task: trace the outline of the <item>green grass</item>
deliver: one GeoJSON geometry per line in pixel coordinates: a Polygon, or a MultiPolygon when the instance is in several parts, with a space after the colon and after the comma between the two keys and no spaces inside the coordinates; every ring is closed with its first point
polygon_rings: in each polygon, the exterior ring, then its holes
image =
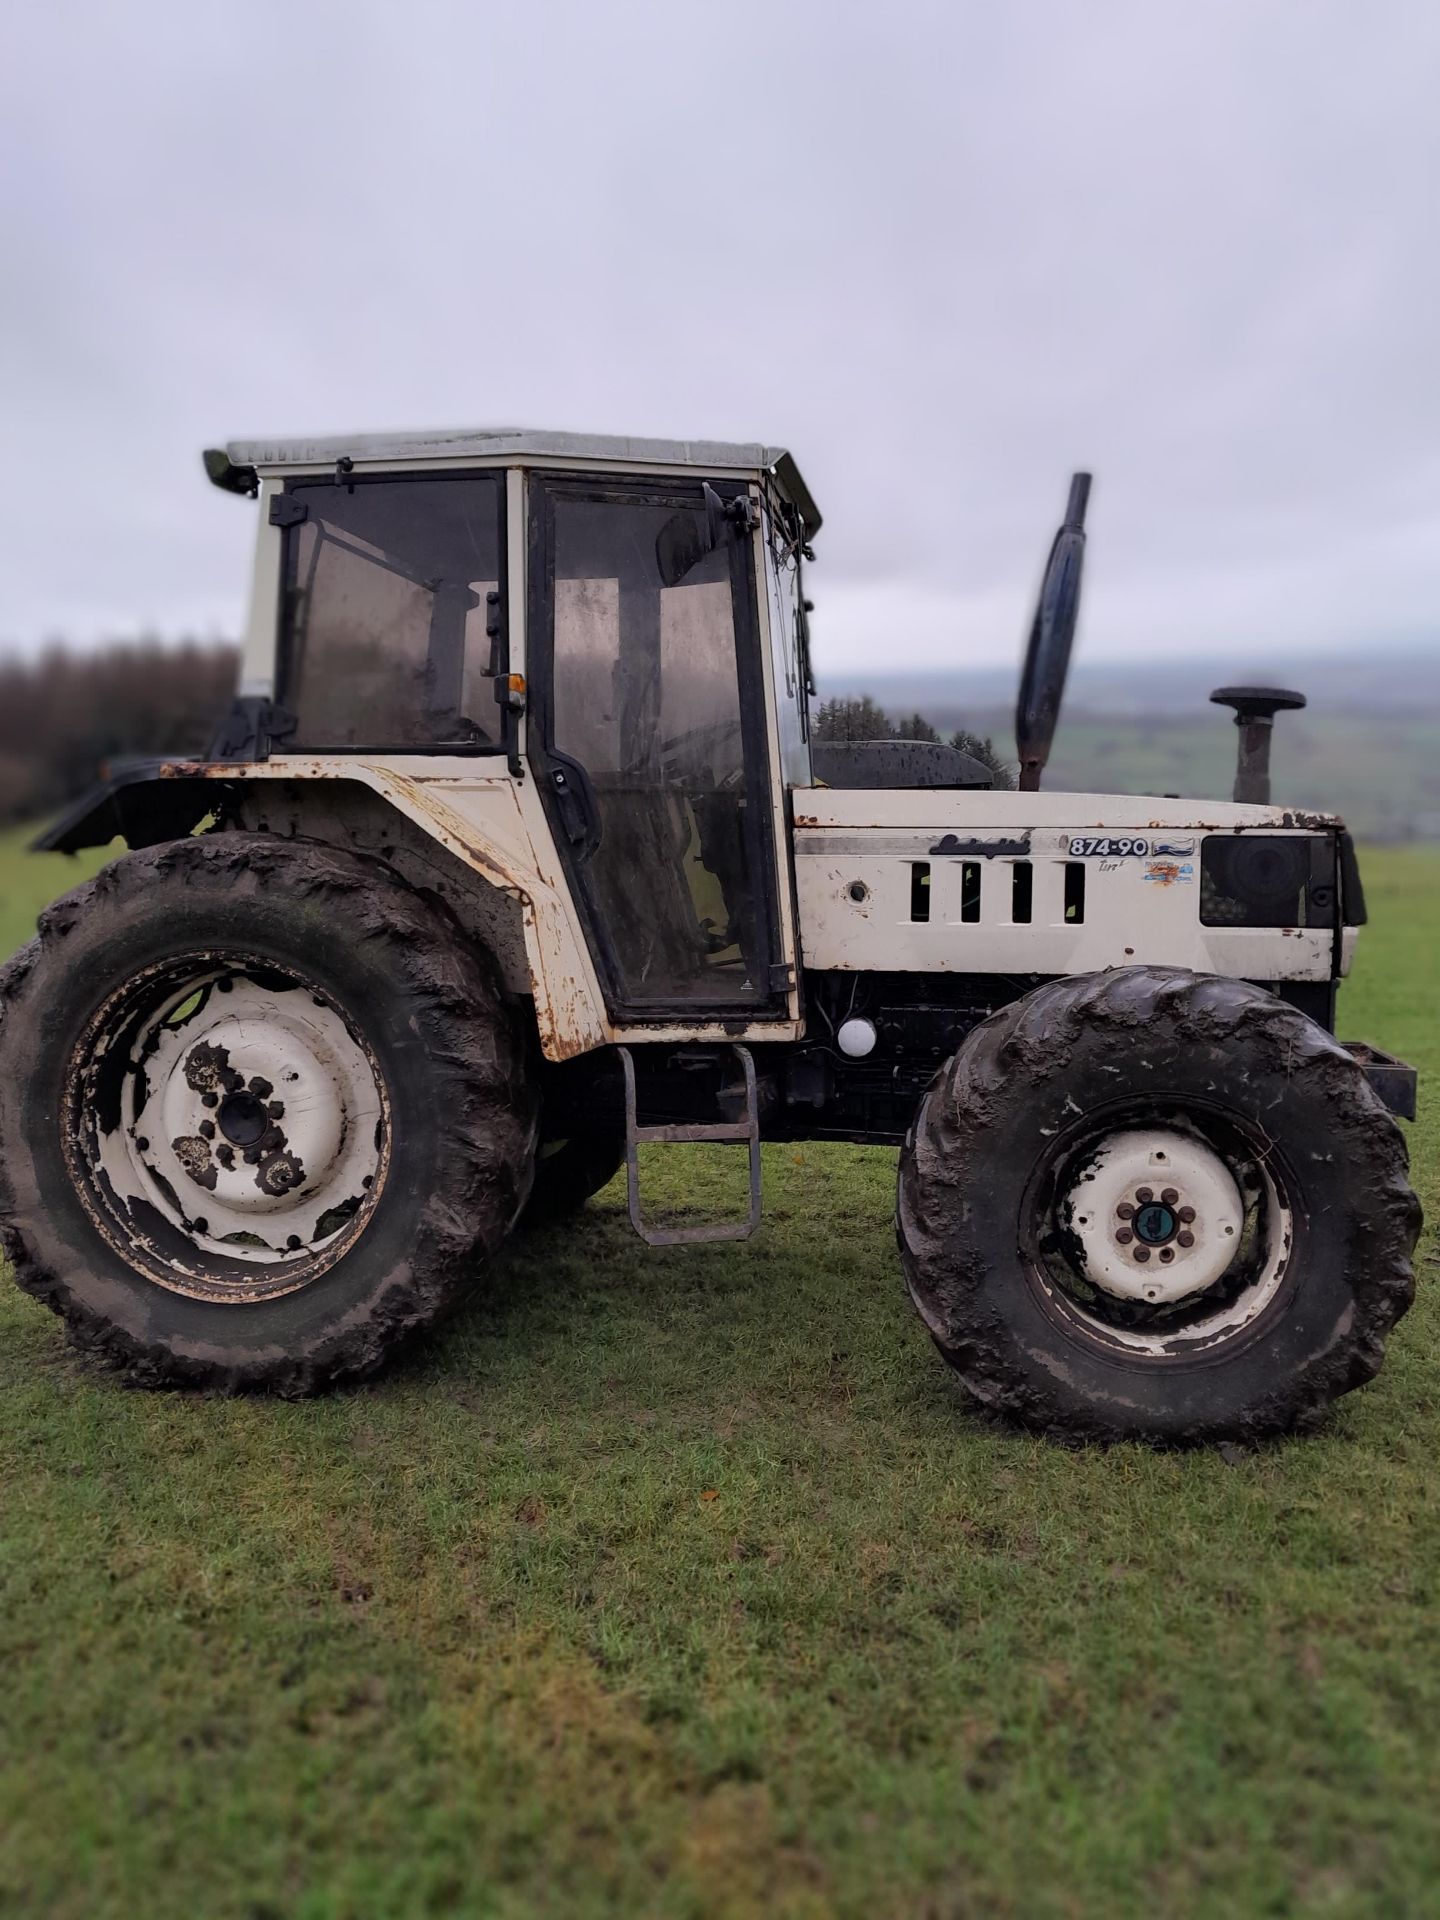
{"type": "Polygon", "coordinates": [[[92,876],[106,861],[124,849],[118,840],[109,850],[94,850],[75,856],[55,854],[35,855],[26,850],[35,829],[0,831],[0,958],[7,956],[34,935],[37,914],[50,901],[92,876]]]}
{"type": "MultiPolygon", "coordinates": [[[[651,1254],[630,1239],[613,1189],[574,1233],[518,1241],[482,1298],[377,1384],[297,1406],[133,1392],[68,1355],[53,1319],[9,1286],[0,1295],[0,1673],[0,1911],[51,1916],[629,1915],[1411,1915],[1434,1911],[1439,1874],[1440,1330],[1430,1265],[1379,1381],[1341,1404],[1322,1435],[1237,1456],[1063,1449],[989,1425],[970,1410],[904,1302],[890,1228],[894,1155],[876,1149],[768,1149],[766,1226],[743,1248],[651,1254]]],[[[1440,857],[1406,852],[1366,861],[1373,916],[1342,1023],[1419,1064],[1428,1094],[1412,1143],[1421,1192],[1436,1206],[1440,857]]],[[[0,869],[36,901],[52,881],[0,869]]]]}

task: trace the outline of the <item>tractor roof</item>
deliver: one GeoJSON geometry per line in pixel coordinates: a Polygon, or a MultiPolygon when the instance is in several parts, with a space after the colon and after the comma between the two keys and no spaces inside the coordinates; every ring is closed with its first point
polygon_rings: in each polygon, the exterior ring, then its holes
{"type": "MultiPolygon", "coordinates": [[[[785,449],[754,443],[729,443],[706,440],[688,441],[502,428],[405,433],[330,435],[288,440],[248,440],[228,443],[223,456],[231,471],[273,472],[291,468],[332,466],[341,459],[382,466],[444,460],[524,458],[574,460],[600,464],[628,463],[642,467],[761,471],[772,474],[785,497],[799,510],[809,536],[818,531],[822,519],[792,457],[785,449]]],[[[217,484],[234,488],[233,481],[224,476],[214,455],[208,455],[207,467],[217,484]]]]}

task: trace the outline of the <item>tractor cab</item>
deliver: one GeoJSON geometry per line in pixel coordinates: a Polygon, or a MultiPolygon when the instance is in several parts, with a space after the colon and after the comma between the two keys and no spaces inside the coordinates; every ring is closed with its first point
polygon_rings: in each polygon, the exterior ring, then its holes
{"type": "Polygon", "coordinates": [[[478,775],[498,759],[509,777],[534,780],[611,1017],[621,1021],[677,1014],[751,1023],[789,1018],[795,969],[784,858],[785,789],[811,784],[806,609],[799,572],[821,518],[792,458],[780,448],[520,433],[239,445],[207,457],[216,484],[261,495],[260,538],[240,723],[228,752],[408,764],[421,778],[463,761],[478,775]]]}

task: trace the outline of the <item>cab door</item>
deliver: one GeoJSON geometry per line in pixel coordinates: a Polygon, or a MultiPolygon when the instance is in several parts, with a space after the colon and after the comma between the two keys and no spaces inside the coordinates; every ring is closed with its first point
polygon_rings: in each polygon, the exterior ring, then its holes
{"type": "Polygon", "coordinates": [[[613,1018],[783,1018],[789,973],[781,964],[770,772],[746,490],[733,484],[530,475],[528,666],[531,688],[530,752],[613,1018]]]}

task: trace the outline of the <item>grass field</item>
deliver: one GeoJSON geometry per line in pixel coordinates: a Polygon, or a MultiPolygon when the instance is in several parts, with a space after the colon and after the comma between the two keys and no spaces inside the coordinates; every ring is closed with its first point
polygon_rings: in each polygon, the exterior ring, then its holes
{"type": "MultiPolygon", "coordinates": [[[[989,1425],[970,1411],[903,1300],[890,1227],[894,1155],[876,1149],[768,1149],[768,1222],[747,1246],[691,1254],[641,1251],[611,1190],[574,1235],[526,1237],[464,1315],[375,1385],[284,1406],[132,1392],[67,1355],[56,1322],[8,1285],[0,1293],[0,1659],[0,1912],[78,1920],[93,1916],[670,1915],[1416,1915],[1440,1909],[1440,1323],[1433,1259],[1379,1381],[1342,1403],[1322,1435],[1246,1455],[1065,1450],[989,1425]]],[[[1342,1026],[1402,1053],[1427,1077],[1411,1151],[1427,1208],[1436,1209],[1440,856],[1405,852],[1366,861],[1372,918],[1342,1026]]],[[[0,849],[0,933],[18,941],[40,901],[75,869],[20,860],[0,849]]]]}

